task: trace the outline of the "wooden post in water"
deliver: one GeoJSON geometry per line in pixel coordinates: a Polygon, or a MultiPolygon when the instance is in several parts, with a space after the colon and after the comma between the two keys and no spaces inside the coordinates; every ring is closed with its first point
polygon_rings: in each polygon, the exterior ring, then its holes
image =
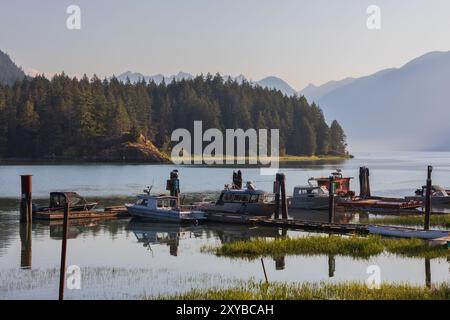
{"type": "Polygon", "coordinates": [[[281,193],[281,203],[282,215],[282,219],[288,219],[288,212],[287,203],[286,188],[285,183],[286,179],[285,174],[281,173],[278,173],[277,175],[277,179],[280,185],[281,193]]]}
{"type": "Polygon", "coordinates": [[[20,220],[21,222],[32,223],[32,175],[21,175],[21,193],[20,216],[20,220]]]}
{"type": "Polygon", "coordinates": [[[266,282],[267,283],[268,283],[268,279],[264,263],[263,258],[261,258],[261,261],[264,274],[266,282]]]}
{"type": "Polygon", "coordinates": [[[329,223],[333,223],[334,221],[334,212],[335,208],[334,201],[334,176],[330,176],[329,179],[329,205],[328,209],[329,223]]]}
{"type": "Polygon", "coordinates": [[[70,211],[68,202],[66,202],[64,210],[63,229],[62,241],[61,254],[60,277],[59,290],[59,300],[64,300],[65,277],[66,265],[66,258],[67,244],[68,224],[70,211]]]}
{"type": "Polygon", "coordinates": [[[431,181],[432,166],[428,166],[427,175],[426,187],[425,208],[425,213],[424,230],[429,230],[430,226],[431,205],[431,199],[432,179],[431,181]]]}
{"type": "Polygon", "coordinates": [[[359,172],[360,192],[360,198],[366,199],[371,197],[370,184],[369,177],[370,173],[369,172],[369,168],[365,167],[360,167],[359,172]]]}
{"type": "Polygon", "coordinates": [[[278,173],[276,176],[276,180],[274,181],[274,185],[275,203],[275,210],[274,217],[275,219],[279,219],[280,215],[280,184],[278,180],[278,173]]]}

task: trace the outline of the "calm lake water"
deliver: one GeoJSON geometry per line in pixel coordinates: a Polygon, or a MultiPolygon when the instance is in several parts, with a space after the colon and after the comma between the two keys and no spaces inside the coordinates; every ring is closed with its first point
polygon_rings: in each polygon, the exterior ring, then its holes
{"type": "MultiPolygon", "coordinates": [[[[264,280],[261,261],[217,257],[201,250],[205,246],[213,246],[239,239],[258,237],[274,238],[286,233],[291,236],[307,236],[311,233],[259,227],[249,228],[244,226],[211,224],[196,226],[180,226],[173,224],[139,222],[129,219],[72,224],[69,231],[67,264],[81,267],[81,290],[66,290],[66,299],[110,298],[115,299],[134,299],[146,295],[170,294],[196,288],[232,285],[247,279],[264,280]]],[[[153,191],[163,192],[169,172],[176,167],[169,165],[114,165],[91,164],[87,165],[0,165],[0,299],[55,299],[58,295],[59,267],[62,229],[60,224],[33,223],[31,248],[25,245],[27,230],[18,223],[18,201],[20,190],[19,174],[33,174],[33,196],[42,204],[52,190],[76,191],[90,198],[100,198],[103,203],[123,204],[124,198],[132,197],[148,185],[154,185],[153,191]]],[[[340,256],[287,256],[276,261],[270,258],[263,259],[269,281],[307,282],[330,281],[365,281],[368,276],[366,272],[368,265],[379,265],[382,281],[420,285],[428,283],[435,285],[449,280],[449,259],[435,259],[405,258],[390,254],[383,254],[366,260],[340,256]]],[[[309,177],[327,175],[337,167],[342,168],[345,175],[356,177],[353,187],[358,192],[358,170],[361,165],[370,167],[372,192],[378,195],[403,196],[413,194],[414,190],[425,183],[427,165],[434,165],[433,183],[450,186],[450,153],[392,153],[388,154],[357,154],[354,159],[339,163],[323,164],[292,164],[280,171],[287,173],[287,188],[291,193],[294,185],[305,184],[309,177]]],[[[230,179],[233,168],[184,167],[179,166],[182,192],[193,198],[214,197],[230,179]]],[[[259,188],[271,190],[274,176],[260,176],[259,169],[241,168],[245,180],[254,180],[259,188]]],[[[367,214],[343,214],[338,217],[342,222],[367,220],[367,214]]],[[[316,212],[306,213],[313,219],[322,215],[316,212]]]]}

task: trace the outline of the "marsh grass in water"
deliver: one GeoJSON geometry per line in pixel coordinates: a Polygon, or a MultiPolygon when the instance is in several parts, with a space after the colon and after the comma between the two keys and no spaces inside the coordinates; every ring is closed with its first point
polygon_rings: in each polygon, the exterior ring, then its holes
{"type": "Polygon", "coordinates": [[[268,284],[263,282],[248,281],[230,288],[193,289],[185,293],[171,296],[159,296],[158,299],[183,300],[280,300],[389,300],[423,300],[427,299],[432,300],[448,300],[450,297],[450,289],[449,284],[444,283],[434,288],[406,285],[408,284],[395,284],[385,283],[381,284],[379,289],[369,289],[364,283],[354,282],[345,282],[336,284],[323,282],[317,283],[295,283],[273,282],[268,284]]]}
{"type": "MultiPolygon", "coordinates": [[[[371,219],[369,223],[388,225],[399,225],[420,226],[424,224],[424,215],[416,215],[414,216],[407,216],[387,217],[371,219]]],[[[441,215],[431,215],[430,222],[431,226],[442,227],[448,229],[450,228],[450,214],[445,214],[441,215]]]]}
{"type": "Polygon", "coordinates": [[[205,252],[212,252],[218,256],[254,259],[263,256],[270,256],[274,258],[285,255],[339,255],[348,256],[365,259],[387,252],[403,256],[412,257],[437,258],[448,256],[448,249],[444,246],[431,246],[425,241],[418,239],[389,239],[376,236],[361,237],[357,236],[346,237],[331,235],[327,237],[319,236],[315,236],[296,238],[291,238],[287,237],[273,240],[269,240],[264,238],[257,238],[245,241],[238,241],[230,243],[226,243],[219,247],[205,247],[201,249],[205,252]]]}

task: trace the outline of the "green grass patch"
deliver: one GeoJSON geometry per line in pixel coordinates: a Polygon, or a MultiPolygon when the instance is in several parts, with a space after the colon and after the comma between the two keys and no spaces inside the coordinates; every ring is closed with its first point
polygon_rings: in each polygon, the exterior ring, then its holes
{"type": "MultiPolygon", "coordinates": [[[[370,223],[386,225],[403,225],[408,226],[406,225],[412,226],[410,225],[418,226],[424,224],[424,215],[416,215],[414,216],[405,216],[387,217],[371,219],[370,223]]],[[[450,227],[450,214],[446,214],[442,215],[430,215],[430,223],[432,226],[441,227],[449,229],[450,227]]]]}
{"type": "Polygon", "coordinates": [[[443,283],[435,288],[431,288],[418,286],[413,286],[406,284],[393,284],[385,283],[381,284],[379,289],[370,289],[364,283],[354,282],[347,282],[334,284],[322,282],[318,283],[296,283],[290,284],[282,282],[275,282],[269,283],[248,281],[234,287],[226,288],[193,289],[185,293],[169,296],[158,297],[159,299],[182,300],[331,300],[329,299],[338,300],[448,300],[450,297],[450,289],[449,284],[443,283]]]}
{"type": "Polygon", "coordinates": [[[204,247],[202,251],[207,251],[212,252],[218,256],[254,259],[263,256],[270,256],[275,258],[286,255],[339,255],[348,256],[365,259],[386,252],[409,257],[418,257],[433,258],[444,257],[448,255],[448,250],[446,246],[431,246],[425,241],[418,239],[404,239],[384,238],[372,235],[367,237],[353,236],[349,237],[345,237],[334,235],[328,236],[315,236],[295,238],[281,238],[273,240],[262,238],[256,238],[249,240],[226,243],[219,247],[204,247]]]}

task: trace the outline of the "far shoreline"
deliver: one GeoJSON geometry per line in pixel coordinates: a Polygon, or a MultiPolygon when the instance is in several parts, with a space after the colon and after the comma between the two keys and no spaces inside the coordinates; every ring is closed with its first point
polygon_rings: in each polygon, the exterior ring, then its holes
{"type": "MultiPolygon", "coordinates": [[[[82,159],[45,159],[39,158],[35,159],[31,158],[0,158],[0,166],[5,165],[93,165],[97,164],[102,165],[141,165],[145,164],[150,165],[178,165],[173,161],[160,161],[162,162],[154,161],[132,160],[104,160],[82,159]]],[[[288,155],[279,157],[279,163],[293,163],[326,162],[343,161],[353,159],[354,155],[331,155],[297,156],[288,155]]],[[[215,164],[209,165],[204,163],[202,164],[194,164],[193,158],[191,164],[179,164],[182,166],[187,166],[191,165],[208,167],[209,166],[213,167],[218,166],[249,166],[253,167],[258,165],[256,164],[249,164],[250,157],[245,158],[246,163],[242,164],[236,163],[240,158],[234,156],[233,161],[235,163],[229,164],[224,163],[222,164],[215,164]]]]}

